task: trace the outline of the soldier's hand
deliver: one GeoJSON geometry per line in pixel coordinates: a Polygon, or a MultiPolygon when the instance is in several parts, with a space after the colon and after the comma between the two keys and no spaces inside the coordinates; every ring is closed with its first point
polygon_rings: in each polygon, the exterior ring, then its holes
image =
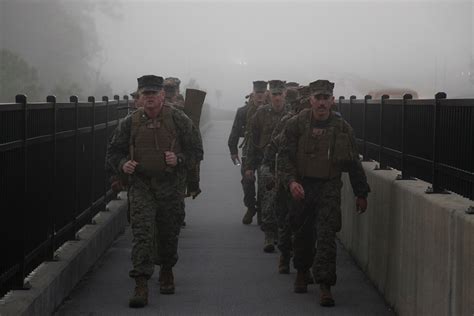
{"type": "Polygon", "coordinates": [[[356,200],[356,207],[358,214],[361,214],[366,211],[368,204],[367,199],[364,197],[357,197],[356,200]]]}
{"type": "Polygon", "coordinates": [[[175,153],[170,151],[165,151],[165,161],[168,166],[175,167],[177,164],[177,157],[175,153]]]}
{"type": "Polygon", "coordinates": [[[253,170],[246,170],[245,173],[245,177],[246,179],[251,181],[255,181],[255,177],[254,172],[253,170]]]}
{"type": "Polygon", "coordinates": [[[304,190],[302,186],[302,185],[295,181],[292,181],[289,186],[289,188],[293,198],[298,201],[303,200],[305,196],[304,190]]]}
{"type": "Polygon", "coordinates": [[[122,167],[123,172],[127,174],[133,174],[137,165],[139,163],[133,160],[130,160],[126,162],[122,167]]]}
{"type": "Polygon", "coordinates": [[[239,165],[239,166],[241,165],[241,161],[238,155],[239,154],[231,154],[231,160],[233,161],[234,165],[239,165]]]}

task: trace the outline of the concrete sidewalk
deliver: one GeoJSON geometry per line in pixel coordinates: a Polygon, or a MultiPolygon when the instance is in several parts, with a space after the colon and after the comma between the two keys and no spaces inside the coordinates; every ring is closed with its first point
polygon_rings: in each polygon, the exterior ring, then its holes
{"type": "Polygon", "coordinates": [[[176,295],[159,295],[158,270],[150,281],[149,305],[145,309],[133,310],[128,307],[128,299],[134,287],[134,281],[127,276],[130,268],[131,235],[129,228],[119,237],[94,268],[80,283],[58,311],[58,315],[232,315],[393,315],[381,296],[355,264],[351,257],[340,247],[338,257],[338,283],[334,290],[337,307],[326,309],[318,305],[318,287],[311,285],[307,294],[293,294],[294,269],[290,275],[279,275],[277,271],[279,253],[267,254],[262,251],[263,234],[255,223],[247,226],[241,224],[243,210],[239,168],[231,164],[226,143],[231,125],[231,121],[213,122],[205,137],[205,159],[202,165],[201,184],[203,192],[196,200],[187,200],[187,227],[182,230],[179,251],[180,259],[175,269],[176,295]]]}

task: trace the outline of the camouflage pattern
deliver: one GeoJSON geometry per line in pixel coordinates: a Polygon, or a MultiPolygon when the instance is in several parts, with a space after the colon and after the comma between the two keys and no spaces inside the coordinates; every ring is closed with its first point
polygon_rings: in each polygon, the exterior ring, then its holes
{"type": "Polygon", "coordinates": [[[291,206],[292,200],[291,196],[287,188],[281,182],[275,196],[275,213],[277,218],[278,230],[278,248],[282,254],[286,257],[290,257],[293,249],[293,235],[289,220],[289,211],[291,206]]]}
{"type": "Polygon", "coordinates": [[[268,190],[267,186],[273,179],[273,174],[270,169],[267,165],[261,164],[257,170],[258,182],[257,180],[259,196],[261,210],[262,222],[260,226],[263,231],[272,233],[276,236],[278,231],[278,227],[277,218],[275,211],[275,200],[276,192],[273,190],[268,190]]]}
{"type": "Polygon", "coordinates": [[[286,257],[290,257],[292,249],[292,232],[289,223],[289,209],[291,201],[291,197],[284,182],[280,181],[281,177],[278,170],[275,171],[276,154],[279,153],[282,143],[283,131],[287,121],[296,114],[292,112],[290,112],[283,116],[274,129],[272,135],[270,143],[265,149],[264,154],[264,165],[268,166],[272,174],[273,185],[274,187],[272,191],[276,191],[274,194],[274,200],[273,205],[277,222],[278,232],[278,247],[281,253],[286,257]]]}
{"type": "Polygon", "coordinates": [[[308,271],[313,265],[313,273],[316,283],[320,284],[324,284],[332,286],[336,283],[336,232],[340,231],[341,227],[341,212],[340,208],[342,181],[338,178],[326,180],[304,178],[301,182],[305,192],[305,200],[301,203],[294,202],[289,217],[290,223],[294,232],[294,267],[299,271],[308,271]],[[315,252],[315,242],[317,247],[315,252]]]}
{"type": "Polygon", "coordinates": [[[282,111],[278,112],[274,110],[271,104],[260,106],[252,118],[248,122],[249,126],[247,130],[249,139],[248,144],[247,157],[246,170],[256,170],[261,164],[263,160],[265,147],[270,143],[272,131],[278,124],[283,116],[284,116],[288,113],[283,109],[282,111]],[[261,139],[267,137],[264,134],[265,131],[270,131],[268,137],[268,141],[264,139],[264,144],[261,143],[261,139]]]}
{"type": "MultiPolygon", "coordinates": [[[[236,114],[232,127],[231,132],[229,136],[228,143],[229,150],[231,155],[238,154],[238,143],[240,138],[245,137],[245,132],[247,124],[247,112],[249,108],[248,103],[245,106],[238,108],[236,114]]],[[[246,161],[246,147],[242,148],[241,167],[241,173],[242,177],[241,182],[244,194],[244,205],[248,208],[255,208],[257,204],[255,182],[244,178],[245,169],[244,169],[246,161]]]]}
{"type": "MultiPolygon", "coordinates": [[[[133,236],[132,255],[133,268],[130,272],[130,277],[136,277],[142,275],[148,277],[153,273],[153,261],[165,266],[173,266],[177,259],[177,240],[184,210],[183,201],[183,192],[180,181],[185,170],[192,168],[203,158],[202,142],[199,134],[193,132],[193,123],[183,112],[173,108],[171,114],[176,127],[177,139],[182,151],[176,155],[183,161],[175,167],[170,169],[166,177],[152,178],[146,175],[135,173],[130,177],[129,194],[131,213],[131,223],[133,236]],[[153,258],[155,253],[158,258],[153,258]]],[[[114,133],[108,145],[106,157],[107,165],[123,175],[122,168],[123,164],[130,159],[129,150],[131,127],[131,114],[121,121],[114,133]]]]}
{"type": "MultiPolygon", "coordinates": [[[[316,283],[325,284],[330,286],[336,284],[336,244],[335,240],[336,234],[341,228],[341,211],[340,207],[342,182],[339,176],[332,179],[302,178],[298,175],[296,154],[299,140],[304,132],[305,128],[311,127],[326,128],[335,124],[339,125],[341,118],[333,114],[325,122],[311,121],[310,116],[303,114],[294,116],[288,120],[282,134],[279,164],[279,168],[283,183],[288,188],[290,181],[296,181],[302,185],[306,196],[303,201],[298,202],[292,199],[289,218],[294,235],[294,266],[299,271],[307,271],[313,265],[313,273],[316,283]],[[317,243],[317,250],[313,249],[317,243]]],[[[361,197],[366,197],[370,191],[366,176],[359,159],[352,161],[349,165],[345,165],[342,169],[348,171],[354,194],[361,197]]],[[[344,122],[348,127],[349,136],[355,144],[354,136],[349,124],[344,122]]],[[[312,110],[303,110],[307,112],[312,110]]]]}
{"type": "Polygon", "coordinates": [[[258,189],[258,194],[257,198],[260,203],[260,208],[262,216],[262,221],[261,228],[264,232],[277,233],[278,228],[274,206],[275,198],[275,191],[266,189],[268,185],[273,179],[273,175],[269,167],[263,164],[264,153],[266,145],[271,141],[271,133],[268,143],[261,147],[261,141],[264,131],[273,131],[283,116],[287,113],[284,109],[279,112],[275,111],[271,104],[267,104],[259,108],[249,122],[248,134],[248,148],[247,159],[245,165],[245,170],[257,170],[258,179],[257,183],[258,189]]]}
{"type": "Polygon", "coordinates": [[[132,278],[143,276],[150,278],[153,273],[155,263],[164,267],[173,267],[176,263],[178,259],[177,249],[178,245],[178,240],[181,224],[180,204],[182,200],[182,195],[179,188],[179,181],[175,178],[160,179],[152,178],[150,179],[135,177],[129,193],[131,212],[131,226],[133,234],[131,259],[132,258],[133,269],[128,273],[132,278]]]}

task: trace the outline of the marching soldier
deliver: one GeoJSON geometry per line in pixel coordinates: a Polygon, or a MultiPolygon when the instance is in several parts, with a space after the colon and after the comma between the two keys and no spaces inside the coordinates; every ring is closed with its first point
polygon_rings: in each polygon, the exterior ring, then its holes
{"type": "Polygon", "coordinates": [[[107,150],[106,158],[109,165],[114,167],[122,174],[129,175],[131,179],[129,186],[130,210],[130,218],[133,237],[132,248],[132,261],[133,267],[129,274],[136,282],[135,290],[129,302],[129,307],[142,307],[148,304],[148,280],[154,272],[153,246],[155,233],[159,236],[157,251],[161,267],[160,274],[160,294],[173,294],[175,290],[172,268],[178,260],[177,249],[180,226],[180,203],[183,193],[179,190],[180,176],[185,169],[201,160],[203,154],[193,142],[192,129],[192,121],[180,111],[164,104],[163,78],[151,74],[138,78],[138,100],[143,106],[125,118],[115,131],[107,150]]]}
{"type": "Polygon", "coordinates": [[[261,205],[262,219],[261,228],[265,234],[265,238],[263,250],[266,252],[273,252],[277,236],[278,227],[273,203],[274,201],[274,191],[266,189],[267,185],[272,179],[272,174],[268,166],[262,164],[264,156],[265,147],[270,143],[271,137],[273,130],[281,119],[286,114],[285,105],[285,82],[280,80],[270,80],[269,85],[271,103],[260,107],[256,112],[249,123],[249,137],[247,159],[245,166],[245,178],[250,179],[255,179],[255,169],[258,173],[258,190],[261,197],[261,205]]]}
{"type": "Polygon", "coordinates": [[[238,150],[238,144],[239,138],[244,137],[247,127],[249,111],[252,111],[263,104],[265,97],[265,93],[267,90],[267,82],[263,81],[253,81],[253,93],[249,96],[249,100],[245,106],[238,108],[228,141],[228,145],[233,163],[241,165],[241,171],[242,179],[241,181],[244,194],[244,204],[247,208],[246,212],[242,220],[242,223],[247,225],[252,223],[252,220],[258,209],[256,197],[255,180],[253,179],[247,179],[244,177],[247,146],[245,143],[242,150],[242,161],[240,160],[238,150]]]}
{"type": "Polygon", "coordinates": [[[302,110],[299,114],[288,120],[284,132],[284,145],[281,151],[281,159],[279,167],[284,175],[284,180],[293,198],[292,221],[295,230],[294,243],[294,265],[297,270],[297,275],[294,286],[295,293],[303,293],[307,291],[306,273],[312,266],[314,279],[320,286],[320,306],[335,306],[330,287],[336,284],[336,234],[341,228],[341,172],[348,172],[356,199],[357,210],[360,214],[367,209],[367,196],[370,189],[357,152],[355,140],[351,126],[345,120],[331,112],[334,101],[333,92],[334,84],[326,80],[318,80],[310,84],[311,94],[310,100],[311,108],[302,110]],[[317,246],[314,254],[315,241],[317,246]]]}

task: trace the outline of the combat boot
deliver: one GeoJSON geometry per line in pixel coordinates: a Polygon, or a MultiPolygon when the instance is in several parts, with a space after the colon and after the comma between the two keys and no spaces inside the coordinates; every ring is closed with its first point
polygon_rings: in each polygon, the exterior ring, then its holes
{"type": "Polygon", "coordinates": [[[295,278],[294,287],[294,292],[297,293],[307,293],[307,292],[306,271],[297,271],[296,280],[295,278]]]}
{"type": "Polygon", "coordinates": [[[335,302],[333,298],[332,294],[330,290],[330,286],[329,286],[325,284],[321,284],[320,287],[320,305],[326,307],[331,307],[335,305],[335,302]]]}
{"type": "Polygon", "coordinates": [[[269,253],[274,252],[275,248],[274,243],[275,237],[274,239],[274,234],[270,232],[265,232],[265,234],[264,249],[263,247],[264,252],[269,253]]]}
{"type": "Polygon", "coordinates": [[[163,294],[175,294],[174,276],[171,268],[162,268],[160,272],[160,293],[163,294]]]}
{"type": "Polygon", "coordinates": [[[141,276],[142,277],[137,277],[135,278],[136,284],[134,294],[130,299],[129,302],[129,307],[134,308],[141,308],[147,305],[148,303],[148,291],[147,280],[145,277],[141,276]]]}
{"type": "Polygon", "coordinates": [[[242,223],[246,225],[248,225],[252,223],[253,218],[256,213],[256,210],[253,208],[248,208],[242,220],[242,223]]]}
{"type": "Polygon", "coordinates": [[[290,258],[292,258],[288,255],[281,254],[279,259],[279,263],[278,270],[280,274],[289,274],[290,272],[290,258]]]}

